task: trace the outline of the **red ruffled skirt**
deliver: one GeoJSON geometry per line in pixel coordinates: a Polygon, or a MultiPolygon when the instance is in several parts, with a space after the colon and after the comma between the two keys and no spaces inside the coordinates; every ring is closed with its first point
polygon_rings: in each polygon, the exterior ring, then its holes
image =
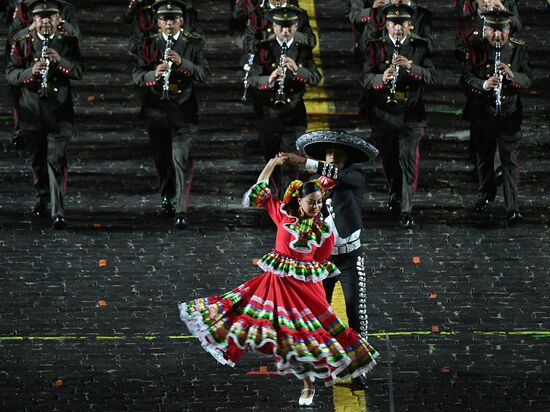
{"type": "Polygon", "coordinates": [[[313,377],[322,379],[327,387],[333,385],[337,378],[354,377],[366,372],[375,365],[378,354],[360,335],[348,327],[335,315],[326,299],[322,283],[304,282],[291,277],[282,277],[268,272],[246,282],[235,289],[222,295],[197,299],[179,305],[181,319],[185,322],[191,333],[199,339],[203,347],[221,363],[233,366],[247,348],[274,356],[279,374],[294,374],[297,378],[313,377]]]}

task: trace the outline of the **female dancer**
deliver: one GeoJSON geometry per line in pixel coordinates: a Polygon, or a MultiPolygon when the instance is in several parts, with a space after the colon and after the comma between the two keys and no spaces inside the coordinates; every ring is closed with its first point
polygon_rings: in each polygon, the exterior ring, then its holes
{"type": "Polygon", "coordinates": [[[265,208],[277,226],[276,248],[261,258],[258,265],[265,272],[221,296],[206,297],[179,304],[180,315],[192,334],[199,338],[201,345],[221,363],[233,366],[247,348],[274,356],[279,374],[292,374],[303,380],[304,386],[299,401],[299,405],[311,405],[315,392],[312,382],[313,378],[321,378],[327,387],[333,385],[338,378],[359,376],[374,366],[378,353],[354,331],[346,326],[334,313],[326,300],[321,280],[340,273],[334,265],[326,260],[331,254],[334,242],[331,218],[323,219],[321,212],[323,201],[322,186],[316,181],[305,182],[295,181],[290,184],[282,201],[276,200],[268,190],[268,181],[275,167],[282,165],[288,158],[281,153],[267,163],[254,186],[245,195],[243,201],[245,208],[251,205],[265,208]]]}

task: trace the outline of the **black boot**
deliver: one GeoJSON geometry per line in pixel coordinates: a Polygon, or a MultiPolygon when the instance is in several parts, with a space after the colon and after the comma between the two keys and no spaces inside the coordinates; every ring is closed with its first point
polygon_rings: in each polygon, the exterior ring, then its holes
{"type": "Polygon", "coordinates": [[[163,211],[163,213],[169,216],[173,216],[174,215],[174,211],[175,209],[173,203],[173,199],[169,197],[163,197],[162,204],[161,202],[161,207],[163,211]]]}
{"type": "Polygon", "coordinates": [[[175,220],[175,227],[178,229],[184,229],[189,226],[189,224],[186,217],[184,213],[178,213],[175,220]]]}
{"type": "Polygon", "coordinates": [[[58,215],[54,217],[52,223],[52,228],[55,230],[61,230],[66,228],[67,226],[67,224],[63,216],[59,215],[58,215]]]}
{"type": "Polygon", "coordinates": [[[401,199],[396,193],[392,193],[389,198],[387,205],[389,212],[393,214],[394,213],[398,213],[400,210],[401,199]]]}
{"type": "Polygon", "coordinates": [[[524,222],[524,218],[518,210],[513,210],[515,211],[509,211],[507,214],[507,221],[508,225],[515,225],[515,224],[524,222]]]}
{"type": "Polygon", "coordinates": [[[495,199],[485,194],[482,194],[478,199],[475,205],[474,206],[473,211],[481,214],[487,212],[490,208],[490,202],[494,200],[495,199]]]}
{"type": "Polygon", "coordinates": [[[37,201],[39,202],[36,202],[32,210],[32,213],[37,216],[41,218],[47,217],[48,213],[48,207],[47,203],[42,201],[37,201]]]}
{"type": "Polygon", "coordinates": [[[407,212],[402,212],[401,215],[400,224],[402,228],[406,229],[410,229],[414,227],[415,223],[411,213],[407,212]]]}

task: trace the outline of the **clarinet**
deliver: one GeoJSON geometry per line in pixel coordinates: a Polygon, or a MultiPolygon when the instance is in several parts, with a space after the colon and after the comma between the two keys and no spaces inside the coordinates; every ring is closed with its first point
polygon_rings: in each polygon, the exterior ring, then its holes
{"type": "Polygon", "coordinates": [[[278,70],[280,69],[283,71],[283,75],[279,80],[279,84],[277,92],[277,97],[275,101],[275,107],[281,107],[286,104],[285,97],[284,85],[286,74],[287,69],[284,65],[284,61],[286,57],[288,50],[287,42],[283,42],[282,47],[278,70]]]}
{"type": "Polygon", "coordinates": [[[49,46],[50,34],[49,29],[45,28],[43,32],[44,39],[42,48],[41,53],[40,62],[46,63],[46,67],[40,71],[42,77],[41,84],[41,88],[39,98],[44,99],[49,97],[48,90],[48,76],[49,72],[50,60],[46,55],[46,52],[49,46]]]}
{"type": "Polygon", "coordinates": [[[391,67],[394,69],[394,73],[392,77],[390,90],[390,94],[387,99],[387,105],[396,105],[397,101],[395,96],[396,94],[396,90],[397,80],[399,73],[399,66],[393,63],[393,62],[398,56],[400,52],[401,42],[399,37],[397,35],[393,53],[392,58],[392,63],[391,67]]]}
{"type": "Polygon", "coordinates": [[[501,46],[500,42],[495,42],[495,54],[494,73],[493,75],[499,79],[498,85],[494,88],[495,98],[495,116],[499,116],[502,115],[502,110],[501,112],[502,104],[502,99],[501,97],[503,76],[499,69],[501,62],[501,46]]]}
{"type": "Polygon", "coordinates": [[[168,53],[173,47],[174,43],[172,34],[170,33],[168,36],[165,49],[164,55],[164,59],[163,63],[167,65],[168,67],[167,71],[163,75],[163,88],[161,100],[170,100],[169,93],[169,85],[172,65],[172,61],[168,59],[168,53]]]}
{"type": "Polygon", "coordinates": [[[247,100],[247,91],[249,87],[248,76],[249,78],[252,62],[253,64],[254,55],[249,53],[249,57],[247,62],[243,67],[244,72],[245,70],[245,75],[243,81],[244,90],[243,93],[241,100],[242,102],[246,102],[247,100]]]}

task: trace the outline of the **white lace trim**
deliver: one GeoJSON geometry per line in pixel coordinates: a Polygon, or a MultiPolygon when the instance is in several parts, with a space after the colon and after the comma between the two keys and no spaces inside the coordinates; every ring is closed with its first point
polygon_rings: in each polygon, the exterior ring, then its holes
{"type": "Polygon", "coordinates": [[[308,282],[317,283],[323,281],[324,279],[333,277],[339,275],[341,272],[336,267],[333,272],[329,272],[325,267],[320,275],[315,275],[307,276],[276,269],[270,264],[266,262],[259,261],[257,266],[266,272],[269,272],[281,277],[292,277],[296,279],[304,282],[308,282]]]}

